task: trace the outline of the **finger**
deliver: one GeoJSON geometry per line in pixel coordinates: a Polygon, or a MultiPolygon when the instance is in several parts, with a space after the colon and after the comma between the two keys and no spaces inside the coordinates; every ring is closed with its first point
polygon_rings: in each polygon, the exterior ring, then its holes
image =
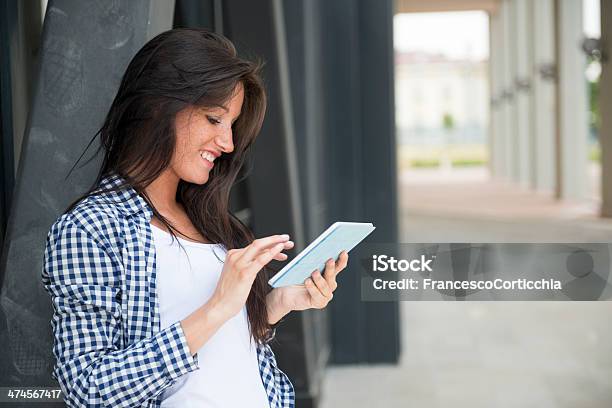
{"type": "MultiPolygon", "coordinates": [[[[274,259],[278,261],[283,261],[287,260],[288,256],[282,252],[273,258],[274,259]]],[[[294,244],[294,242],[292,241],[288,241],[284,243],[284,247],[283,250],[287,250],[293,248],[294,244]]]]}
{"type": "Polygon", "coordinates": [[[247,268],[248,271],[252,273],[257,273],[268,263],[283,250],[285,244],[281,242],[271,248],[262,251],[262,253],[255,258],[247,268]]]}
{"type": "Polygon", "coordinates": [[[317,287],[324,297],[329,299],[333,296],[331,287],[328,285],[328,281],[322,277],[322,276],[318,270],[316,270],[312,275],[311,277],[317,287]]]}
{"type": "Polygon", "coordinates": [[[346,251],[342,251],[336,263],[336,272],[338,273],[346,267],[348,262],[348,252],[346,251]]]}
{"type": "Polygon", "coordinates": [[[327,303],[327,300],[316,286],[311,278],[307,278],[305,282],[306,289],[310,295],[311,299],[311,303],[313,307],[320,308],[324,307],[327,303]]]}
{"type": "Polygon", "coordinates": [[[246,264],[250,263],[254,259],[263,251],[280,243],[289,242],[289,235],[284,234],[282,235],[275,235],[262,238],[254,240],[251,244],[246,247],[241,256],[239,260],[246,264]]]}
{"type": "Polygon", "coordinates": [[[287,259],[288,257],[287,255],[281,252],[276,256],[272,259],[279,261],[283,261],[287,259]]]}
{"type": "Polygon", "coordinates": [[[324,274],[325,279],[327,284],[331,289],[332,291],[335,290],[336,286],[336,280],[335,278],[337,273],[336,268],[336,264],[334,260],[333,259],[329,259],[326,263],[324,274]]]}

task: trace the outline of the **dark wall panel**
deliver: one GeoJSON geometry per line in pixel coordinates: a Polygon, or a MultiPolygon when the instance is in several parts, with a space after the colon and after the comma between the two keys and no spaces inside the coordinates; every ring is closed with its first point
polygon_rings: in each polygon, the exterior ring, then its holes
{"type": "MultiPolygon", "coordinates": [[[[331,2],[320,1],[321,46],[321,58],[326,94],[321,103],[326,111],[324,148],[328,153],[327,166],[330,221],[339,220],[373,222],[378,229],[367,240],[378,242],[397,242],[397,208],[395,146],[392,22],[394,3],[390,0],[338,0],[331,2]]],[[[351,254],[349,266],[338,278],[340,288],[331,305],[332,361],[339,364],[373,362],[396,362],[399,356],[399,316],[397,303],[365,303],[360,300],[360,280],[358,264],[360,254],[358,246],[351,254]]]]}
{"type": "MultiPolygon", "coordinates": [[[[297,249],[303,248],[305,242],[304,215],[302,204],[302,176],[299,171],[298,149],[300,145],[295,134],[304,134],[295,128],[293,102],[298,103],[298,113],[303,110],[301,100],[295,101],[291,87],[289,59],[294,57],[294,63],[298,64],[302,57],[299,42],[296,49],[288,50],[285,33],[285,11],[283,2],[276,0],[253,2],[231,0],[224,2],[223,17],[224,32],[235,44],[241,55],[253,58],[257,56],[265,59],[264,80],[268,94],[268,105],[264,124],[253,149],[252,169],[247,180],[253,230],[258,237],[280,233],[289,233],[296,244],[297,249]]],[[[273,345],[279,365],[290,377],[296,391],[297,406],[306,407],[316,406],[318,393],[316,377],[321,375],[321,370],[316,368],[320,359],[315,346],[316,322],[312,317],[312,310],[302,313],[291,313],[282,321],[277,330],[277,340],[273,345]]],[[[295,35],[301,36],[300,31],[292,31],[291,45],[295,45],[295,35]]]]}
{"type": "MultiPolygon", "coordinates": [[[[43,31],[42,51],[36,89],[31,107],[16,179],[16,185],[2,255],[2,289],[0,299],[0,329],[2,362],[0,380],[1,385],[53,385],[50,376],[53,361],[51,326],[52,305],[41,283],[41,275],[44,244],[49,227],[72,200],[87,189],[95,179],[99,165],[97,159],[77,170],[65,181],[65,176],[102,123],[129,60],[151,35],[171,26],[173,2],[152,2],[145,0],[84,2],[79,0],[51,0],[48,5],[43,31]]],[[[94,143],[86,156],[90,156],[98,146],[94,143]]]]}
{"type": "MultiPolygon", "coordinates": [[[[364,164],[364,171],[362,175],[363,219],[374,222],[377,228],[371,239],[380,242],[398,242],[398,211],[394,92],[393,17],[393,1],[361,0],[359,4],[359,24],[361,103],[362,156],[359,161],[364,164]]],[[[399,323],[399,311],[397,302],[372,302],[367,304],[365,317],[366,361],[376,363],[396,363],[400,354],[399,323]]]]}

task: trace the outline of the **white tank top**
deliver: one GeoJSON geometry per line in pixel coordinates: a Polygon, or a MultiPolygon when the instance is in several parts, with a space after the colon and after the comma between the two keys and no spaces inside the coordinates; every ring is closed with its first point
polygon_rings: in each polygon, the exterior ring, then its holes
{"type": "MultiPolygon", "coordinates": [[[[270,408],[269,402],[260,376],[255,339],[250,343],[246,305],[238,314],[226,322],[198,351],[198,369],[188,373],[180,378],[177,383],[164,391],[162,406],[167,408],[244,407],[270,408]]],[[[225,250],[221,245],[197,243],[178,237],[188,255],[179,247],[175,237],[173,242],[169,233],[151,224],[155,246],[157,271],[157,289],[162,329],[186,317],[202,305],[212,296],[222,270],[225,257],[225,250]]]]}

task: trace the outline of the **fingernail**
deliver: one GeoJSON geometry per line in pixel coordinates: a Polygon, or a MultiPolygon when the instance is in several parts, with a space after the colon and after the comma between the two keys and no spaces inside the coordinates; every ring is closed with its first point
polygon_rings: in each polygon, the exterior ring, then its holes
{"type": "Polygon", "coordinates": [[[282,233],[281,238],[285,239],[289,239],[289,235],[287,234],[283,234],[282,233]]]}

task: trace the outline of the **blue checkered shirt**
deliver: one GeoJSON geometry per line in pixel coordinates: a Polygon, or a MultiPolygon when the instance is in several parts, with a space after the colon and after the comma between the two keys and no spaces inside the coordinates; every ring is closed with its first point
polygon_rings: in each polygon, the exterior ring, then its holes
{"type": "MultiPolygon", "coordinates": [[[[156,259],[150,222],[153,212],[146,202],[132,187],[118,192],[99,194],[83,199],[70,211],[60,216],[50,228],[47,238],[42,275],[43,286],[51,295],[54,311],[51,323],[54,336],[53,352],[56,359],[52,375],[59,383],[69,407],[160,407],[164,389],[177,382],[178,378],[199,368],[198,355],[191,355],[179,320],[162,331],[156,292],[156,259]]],[[[293,386],[289,379],[277,366],[273,351],[267,343],[258,345],[257,354],[262,382],[272,408],[294,407],[295,396],[293,386]]],[[[123,179],[117,174],[112,173],[101,180],[97,187],[118,186],[123,179]]]]}

